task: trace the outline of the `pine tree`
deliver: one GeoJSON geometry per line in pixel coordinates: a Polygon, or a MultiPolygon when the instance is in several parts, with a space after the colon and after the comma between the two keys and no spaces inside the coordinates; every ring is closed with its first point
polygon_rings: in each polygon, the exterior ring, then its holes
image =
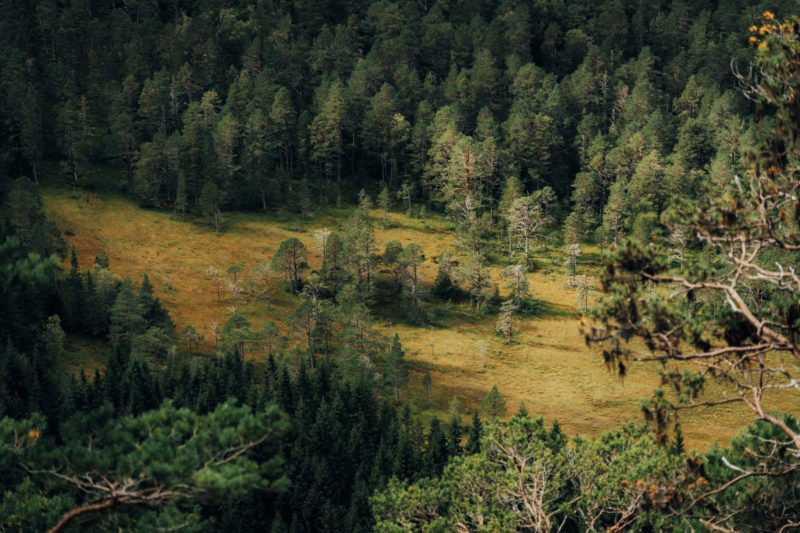
{"type": "Polygon", "coordinates": [[[457,396],[450,401],[449,415],[450,417],[448,422],[446,431],[447,435],[448,454],[451,456],[455,456],[461,454],[463,450],[462,447],[461,442],[463,434],[463,428],[461,424],[460,413],[460,402],[457,396]]]}
{"type": "Polygon", "coordinates": [[[430,394],[432,385],[432,381],[431,377],[430,372],[426,372],[422,379],[422,384],[425,394],[426,403],[430,403],[430,394]]]}
{"type": "Polygon", "coordinates": [[[187,187],[186,176],[183,171],[179,171],[177,180],[177,184],[175,200],[175,210],[180,214],[182,218],[185,217],[188,205],[187,202],[187,187]]]}
{"type": "Polygon", "coordinates": [[[396,333],[392,341],[387,361],[387,376],[394,390],[394,396],[396,401],[400,401],[400,388],[407,382],[408,370],[404,358],[404,353],[397,334],[396,333]]]}
{"type": "Polygon", "coordinates": [[[284,273],[286,277],[291,289],[295,294],[299,293],[301,281],[301,275],[303,271],[307,269],[306,258],[306,247],[300,240],[294,237],[291,237],[281,242],[279,249],[275,254],[272,260],[272,268],[277,271],[284,273]]]}
{"type": "MultiPolygon", "coordinates": [[[[44,483],[58,478],[60,491],[35,494],[37,499],[54,512],[48,512],[43,523],[41,509],[21,504],[31,497],[30,488],[22,485],[5,493],[6,501],[16,500],[19,513],[14,519],[56,532],[88,518],[98,520],[110,528],[115,523],[126,523],[125,514],[134,523],[154,519],[148,511],[155,502],[169,510],[162,516],[171,518],[170,526],[200,525],[200,517],[183,506],[203,500],[221,502],[229,498],[239,498],[257,488],[280,491],[288,485],[279,468],[280,462],[274,453],[258,462],[254,456],[255,449],[267,443],[275,451],[286,433],[287,424],[275,406],[254,413],[249,408],[223,404],[207,415],[199,415],[185,408],[179,409],[168,403],[155,410],[139,415],[115,418],[109,405],[87,414],[78,414],[62,426],[61,433],[69,444],[44,450],[46,439],[35,440],[26,455],[36,455],[40,469],[33,475],[44,483]],[[125,506],[114,505],[119,497],[126,502],[125,506]],[[129,476],[132,469],[138,473],[134,480],[129,476]],[[87,500],[77,498],[79,494],[87,495],[87,500]]],[[[28,434],[44,420],[25,429],[23,433],[28,434]]]]}
{"type": "Polygon", "coordinates": [[[670,446],[670,452],[675,455],[683,455],[685,452],[685,443],[683,434],[682,429],[680,424],[676,424],[675,429],[674,439],[670,446]]]}
{"type": "Polygon", "coordinates": [[[215,233],[218,233],[221,227],[222,218],[221,211],[221,207],[224,195],[213,181],[207,181],[203,187],[199,200],[199,204],[202,211],[212,222],[214,227],[215,233]]]}
{"type": "Polygon", "coordinates": [[[104,247],[101,247],[94,259],[94,265],[99,268],[103,268],[108,269],[109,267],[109,259],[104,247]]]}
{"type": "Polygon", "coordinates": [[[48,319],[41,336],[41,342],[48,359],[54,363],[58,361],[62,353],[65,339],[65,334],[61,326],[61,321],[59,315],[51,315],[48,319]]]}
{"type": "Polygon", "coordinates": [[[483,431],[483,428],[477,411],[474,411],[471,426],[470,426],[468,438],[465,450],[466,454],[475,454],[480,452],[481,448],[481,439],[483,431]]]}
{"type": "Polygon", "coordinates": [[[239,311],[239,296],[241,291],[239,286],[238,279],[239,274],[244,270],[244,266],[240,264],[232,265],[227,269],[227,273],[233,275],[233,283],[232,290],[234,294],[235,300],[235,308],[237,314],[239,311]]]}
{"type": "Polygon", "coordinates": [[[234,351],[242,357],[244,356],[252,335],[250,324],[244,316],[237,312],[233,312],[222,328],[221,333],[223,346],[228,350],[234,351]]]}
{"type": "Polygon", "coordinates": [[[377,198],[379,206],[381,210],[381,220],[382,226],[385,230],[389,225],[388,214],[391,207],[391,197],[389,191],[387,187],[383,187],[383,188],[377,198]]]}
{"type": "Polygon", "coordinates": [[[327,86],[319,87],[317,98],[322,99],[319,111],[309,126],[310,140],[312,146],[311,157],[322,169],[323,181],[321,188],[326,202],[328,198],[330,181],[335,172],[338,187],[340,186],[341,176],[341,157],[343,150],[342,136],[344,115],[344,104],[341,83],[337,80],[327,86]]]}
{"type": "Polygon", "coordinates": [[[400,281],[404,271],[404,263],[401,259],[403,250],[403,247],[399,240],[392,240],[387,243],[382,257],[383,263],[388,267],[389,267],[394,277],[395,287],[399,293],[401,286],[400,281]]]}
{"type": "Polygon", "coordinates": [[[85,283],[84,296],[85,310],[83,318],[83,329],[85,333],[95,336],[99,336],[107,331],[108,318],[107,313],[107,309],[98,292],[95,277],[90,270],[85,273],[85,283]]]}
{"type": "Polygon", "coordinates": [[[118,346],[129,348],[133,337],[144,332],[147,323],[144,317],[145,310],[140,299],[134,294],[131,283],[128,279],[122,285],[110,312],[110,319],[109,336],[112,343],[118,346]]]}
{"type": "Polygon", "coordinates": [[[81,327],[83,314],[84,302],[84,296],[83,292],[84,288],[78,265],[76,253],[73,247],[70,253],[70,270],[68,275],[62,286],[61,300],[62,304],[62,315],[64,319],[64,324],[68,331],[76,331],[81,327]]]}
{"type": "Polygon", "coordinates": [[[549,444],[550,448],[556,451],[560,451],[567,443],[568,439],[565,433],[561,430],[560,425],[557,420],[554,420],[552,426],[551,430],[548,436],[549,444]]]}
{"type": "Polygon", "coordinates": [[[434,417],[431,422],[427,440],[427,448],[424,455],[423,462],[423,471],[429,476],[436,476],[440,474],[446,463],[448,458],[448,445],[446,436],[441,428],[441,424],[438,417],[434,417]]]}
{"type": "Polygon", "coordinates": [[[497,332],[504,336],[507,343],[511,343],[513,332],[513,321],[514,313],[517,311],[518,307],[510,298],[502,303],[500,313],[496,327],[497,332]]]}
{"type": "Polygon", "coordinates": [[[493,385],[493,386],[481,402],[481,410],[493,419],[503,415],[506,410],[506,402],[500,393],[497,385],[493,385]]]}
{"type": "Polygon", "coordinates": [[[419,271],[423,268],[424,254],[421,248],[416,243],[410,243],[399,254],[398,261],[403,267],[404,273],[408,283],[408,296],[415,310],[419,311],[422,305],[422,296],[420,288],[420,278],[419,271]]]}

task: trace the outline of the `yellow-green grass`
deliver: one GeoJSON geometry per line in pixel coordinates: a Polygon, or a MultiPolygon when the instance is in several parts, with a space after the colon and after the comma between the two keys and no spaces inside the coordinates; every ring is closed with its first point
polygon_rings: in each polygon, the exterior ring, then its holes
{"type": "MultiPolygon", "coordinates": [[[[520,319],[513,343],[507,344],[494,334],[495,318],[472,319],[466,303],[455,307],[454,315],[433,329],[408,325],[401,320],[391,321],[379,312],[378,330],[386,334],[398,333],[411,366],[407,396],[432,412],[443,413],[455,395],[469,411],[474,410],[494,383],[507,400],[510,414],[524,401],[529,413],[543,415],[548,422],[557,419],[567,432],[595,435],[631,420],[641,421],[637,398],[649,396],[658,382],[655,366],[631,365],[624,381],[606,369],[597,351],[586,347],[580,332],[577,295],[567,284],[560,261],[547,259],[551,255],[539,253],[538,262],[548,267],[528,274],[531,293],[548,311],[540,316],[520,319]],[[429,371],[434,381],[429,403],[425,402],[421,379],[429,371]],[[480,341],[486,342],[485,362],[481,357],[480,341]]],[[[75,199],[64,189],[47,189],[44,194],[45,209],[66,235],[67,242],[77,249],[81,266],[88,267],[101,246],[105,247],[113,272],[139,281],[145,272],[181,330],[189,323],[206,336],[206,346],[210,350],[210,324],[224,324],[234,303],[231,292],[224,290],[222,302],[217,303],[215,283],[204,274],[210,265],[223,270],[232,264],[244,264],[246,279],[256,264],[270,259],[283,239],[294,235],[308,246],[310,267],[317,268],[321,262],[312,233],[323,227],[333,229],[344,221],[347,212],[332,210],[304,219],[278,214],[225,213],[224,231],[216,235],[205,220],[184,220],[171,213],[143,210],[118,195],[97,195],[75,199]],[[163,281],[169,280],[173,289],[166,290],[163,281]]],[[[457,252],[447,221],[439,218],[412,219],[393,212],[390,228],[381,230],[378,211],[373,213],[379,250],[392,239],[420,244],[428,259],[421,275],[429,285],[437,272],[432,259],[445,250],[457,252]]],[[[699,410],[681,418],[688,445],[703,449],[715,441],[724,443],[753,417],[741,405],[699,410]]],[[[242,295],[241,308],[255,328],[269,318],[288,330],[287,317],[298,303],[294,296],[275,290],[270,312],[263,300],[251,294],[242,295]]],[[[582,257],[584,270],[597,260],[596,249],[582,257]]],[[[499,281],[500,266],[492,266],[493,280],[499,281]]],[[[787,401],[780,405],[785,409],[797,409],[787,401]]]]}

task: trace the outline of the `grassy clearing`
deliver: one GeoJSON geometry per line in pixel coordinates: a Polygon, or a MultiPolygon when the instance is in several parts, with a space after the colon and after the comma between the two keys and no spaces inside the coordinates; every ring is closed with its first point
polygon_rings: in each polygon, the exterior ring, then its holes
{"type": "MultiPolygon", "coordinates": [[[[642,420],[636,398],[648,396],[657,384],[655,367],[634,364],[624,382],[607,371],[597,353],[587,348],[579,331],[577,294],[566,285],[558,252],[537,252],[538,270],[529,274],[530,292],[544,311],[537,316],[520,319],[513,344],[508,345],[494,334],[495,317],[477,319],[468,312],[468,304],[452,305],[443,314],[445,327],[416,327],[392,318],[391,312],[379,313],[379,329],[388,336],[398,332],[411,365],[407,397],[429,412],[444,413],[452,396],[458,396],[466,410],[474,410],[495,382],[507,400],[510,414],[524,401],[530,413],[544,415],[548,422],[557,418],[567,432],[594,435],[631,419],[642,420]],[[421,381],[427,371],[434,380],[429,402],[425,400],[421,381]],[[481,357],[480,341],[486,342],[486,358],[481,357]]],[[[227,290],[218,304],[215,283],[204,274],[210,265],[223,270],[236,262],[245,265],[245,280],[257,263],[271,259],[283,238],[297,237],[310,249],[309,266],[320,267],[312,232],[323,227],[334,230],[346,217],[346,211],[327,209],[305,220],[285,213],[253,214],[225,213],[224,233],[215,234],[205,220],[185,219],[166,212],[143,211],[126,199],[109,194],[72,197],[69,191],[52,188],[44,191],[45,210],[64,232],[68,243],[77,249],[81,266],[87,268],[102,245],[106,248],[112,271],[137,281],[146,273],[181,331],[189,323],[205,336],[209,351],[211,323],[224,323],[233,307],[233,296],[227,290]]],[[[398,238],[404,246],[414,241],[422,247],[428,260],[421,276],[429,285],[437,275],[432,259],[446,249],[456,252],[447,222],[439,218],[414,219],[392,213],[390,229],[380,229],[379,214],[375,211],[377,245],[381,251],[387,242],[398,238]]],[[[751,416],[739,406],[694,412],[681,422],[689,446],[704,448],[715,441],[726,442],[751,416]]],[[[264,320],[272,319],[287,331],[285,321],[298,302],[293,296],[276,290],[270,312],[263,301],[247,293],[242,296],[242,310],[256,329],[264,320]]],[[[87,373],[102,363],[90,349],[90,361],[74,360],[82,347],[79,342],[70,351],[69,367],[87,366],[87,373]]],[[[588,250],[579,260],[585,270],[598,265],[599,251],[588,250]]],[[[493,281],[499,281],[500,265],[492,268],[493,281]]]]}

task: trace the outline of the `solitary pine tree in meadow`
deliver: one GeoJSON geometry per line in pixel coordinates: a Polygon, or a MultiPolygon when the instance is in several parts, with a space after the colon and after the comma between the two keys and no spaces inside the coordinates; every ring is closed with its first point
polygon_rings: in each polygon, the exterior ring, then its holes
{"type": "Polygon", "coordinates": [[[272,286],[272,280],[274,271],[271,263],[266,261],[260,263],[253,268],[253,273],[259,283],[260,281],[262,288],[262,293],[264,296],[267,306],[267,311],[270,311],[272,298],[271,292],[272,286]]]}
{"type": "Polygon", "coordinates": [[[408,282],[408,296],[416,310],[419,310],[422,304],[422,300],[420,290],[420,279],[419,272],[422,267],[423,269],[424,255],[421,248],[416,243],[410,243],[400,254],[398,260],[402,265],[405,272],[405,276],[408,282]]]}
{"type": "Polygon", "coordinates": [[[430,398],[430,394],[432,386],[432,380],[430,372],[426,372],[422,379],[422,385],[425,392],[425,399],[429,404],[430,398]]]}
{"type": "Polygon", "coordinates": [[[235,308],[237,314],[239,311],[239,300],[240,290],[238,280],[238,276],[244,269],[243,265],[239,264],[228,267],[227,272],[233,276],[233,284],[232,288],[235,298],[235,308]]]}
{"type": "Polygon", "coordinates": [[[401,260],[403,249],[403,247],[399,240],[392,240],[387,243],[382,258],[383,263],[391,270],[393,275],[395,284],[395,288],[399,293],[401,286],[400,279],[405,269],[405,263],[401,260]]]}
{"type": "Polygon", "coordinates": [[[493,419],[502,416],[506,411],[506,400],[502,397],[496,384],[495,384],[483,399],[481,405],[481,410],[493,419]]]}
{"type": "Polygon", "coordinates": [[[387,361],[387,374],[394,390],[395,400],[399,401],[400,397],[400,388],[406,383],[408,372],[407,366],[404,357],[404,350],[403,352],[399,337],[396,333],[392,341],[387,361]]]}
{"type": "Polygon", "coordinates": [[[497,332],[503,336],[508,344],[511,342],[513,333],[513,322],[514,314],[518,308],[512,299],[509,299],[501,304],[500,314],[496,326],[497,332]]]}
{"type": "Polygon", "coordinates": [[[307,269],[306,258],[306,247],[300,240],[295,237],[291,237],[282,241],[278,250],[272,260],[272,266],[274,270],[281,272],[285,275],[292,291],[296,294],[299,293],[302,272],[307,269]]]}

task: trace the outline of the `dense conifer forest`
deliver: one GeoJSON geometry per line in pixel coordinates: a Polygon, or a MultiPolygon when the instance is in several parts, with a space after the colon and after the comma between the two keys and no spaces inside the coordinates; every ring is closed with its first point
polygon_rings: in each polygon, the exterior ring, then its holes
{"type": "MultiPolygon", "coordinates": [[[[0,501],[0,531],[622,531],[787,531],[800,527],[800,424],[796,417],[800,348],[800,145],[800,6],[794,1],[733,1],[433,0],[364,2],[309,0],[4,0],[0,2],[0,501]],[[647,361],[659,366],[652,396],[639,400],[644,420],[622,421],[599,435],[570,435],[533,405],[512,410],[495,384],[475,411],[453,399],[447,412],[420,412],[410,397],[406,340],[377,327],[377,316],[388,309],[403,322],[424,328],[444,327],[443,310],[461,305],[470,320],[492,320],[499,342],[514,344],[521,318],[542,312],[526,275],[542,267],[533,250],[552,250],[580,302],[581,331],[612,379],[647,361]],[[241,213],[279,213],[298,224],[318,212],[344,214],[334,227],[317,231],[319,266],[302,240],[288,236],[263,263],[209,268],[203,281],[232,294],[228,317],[205,334],[177,321],[157,295],[171,290],[170,279],[120,278],[102,246],[95,257],[82,257],[67,243],[82,238],[51,220],[42,199],[46,190],[69,190],[71,202],[89,204],[93,195],[109,195],[199,225],[210,236],[224,234],[241,213]],[[686,449],[680,414],[735,403],[745,408],[738,437],[709,449],[686,449]],[[416,242],[376,244],[376,226],[391,232],[390,213],[443,223],[455,249],[432,258],[416,242]],[[269,306],[293,302],[282,323],[251,324],[239,301],[245,292],[269,306]],[[590,248],[601,257],[593,277],[577,270],[578,258],[590,248]],[[77,365],[65,365],[68,338],[87,346],[77,365]],[[421,275],[429,258],[439,265],[429,280],[421,275]],[[491,269],[502,272],[502,291],[491,269]]],[[[427,371],[418,387],[428,402],[433,380],[427,371]]]]}

